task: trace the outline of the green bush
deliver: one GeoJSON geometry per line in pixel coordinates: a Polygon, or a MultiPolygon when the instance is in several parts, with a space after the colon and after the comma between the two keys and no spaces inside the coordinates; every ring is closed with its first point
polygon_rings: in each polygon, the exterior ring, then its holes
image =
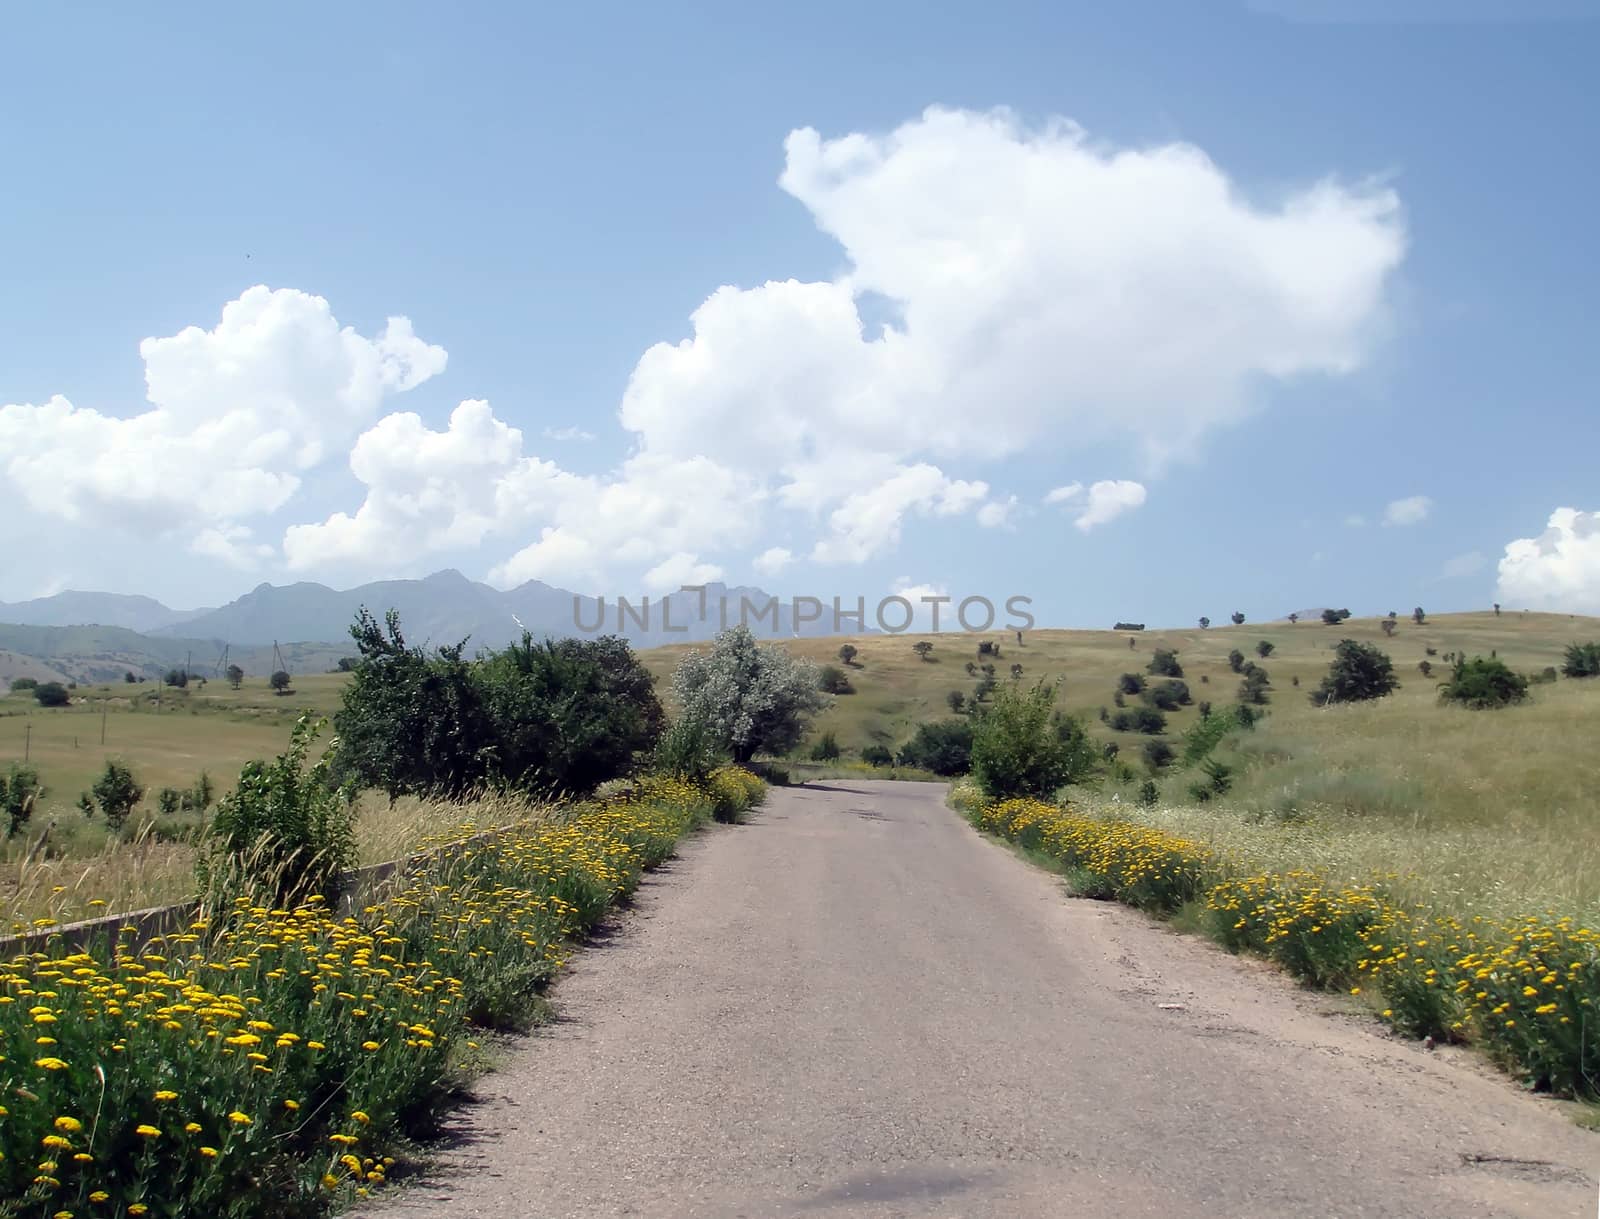
{"type": "Polygon", "coordinates": [[[840,747],[833,732],[827,731],[822,734],[810,751],[811,761],[826,762],[836,761],[841,755],[840,747]]]}
{"type": "Polygon", "coordinates": [[[18,677],[12,679],[10,683],[10,690],[13,692],[19,692],[33,690],[37,688],[40,684],[35,678],[27,677],[18,677]]]}
{"type": "Polygon", "coordinates": [[[0,774],[0,816],[6,821],[6,837],[15,837],[30,819],[43,788],[37,770],[30,766],[12,763],[5,774],[0,774]]]}
{"type": "Polygon", "coordinates": [[[1262,640],[1257,643],[1255,650],[1258,656],[1264,659],[1269,657],[1275,649],[1275,645],[1270,641],[1262,640]]]}
{"type": "Polygon", "coordinates": [[[1183,672],[1175,651],[1158,649],[1154,653],[1148,665],[1148,672],[1153,675],[1177,678],[1183,677],[1183,672]]]}
{"type": "Polygon", "coordinates": [[[1600,642],[1574,643],[1566,648],[1561,673],[1568,678],[1585,678],[1600,675],[1600,642]]]}
{"type": "Polygon", "coordinates": [[[1144,698],[1150,705],[1167,712],[1177,711],[1180,707],[1188,704],[1192,701],[1189,688],[1183,680],[1167,679],[1152,684],[1145,689],[1144,698]]]}
{"type": "Polygon", "coordinates": [[[157,794],[157,806],[159,814],[165,817],[172,817],[178,813],[182,799],[182,794],[176,789],[169,787],[163,787],[157,794]]]}
{"type": "Polygon", "coordinates": [[[924,770],[946,777],[964,774],[970,770],[974,732],[971,720],[962,719],[920,723],[914,737],[898,751],[899,765],[924,770]]]}
{"type": "Polygon", "coordinates": [[[67,688],[58,682],[52,681],[36,685],[33,689],[34,696],[41,707],[64,707],[70,704],[71,698],[67,688]]]}
{"type": "Polygon", "coordinates": [[[822,666],[818,673],[818,689],[824,693],[841,695],[854,693],[854,688],[847,673],[837,665],[828,664],[822,666]]]}
{"type": "Polygon", "coordinates": [[[1476,657],[1470,660],[1457,661],[1449,681],[1440,686],[1441,701],[1455,703],[1474,709],[1493,709],[1508,706],[1525,700],[1528,695],[1528,680],[1495,658],[1476,657]]]}
{"type": "Polygon", "coordinates": [[[107,761],[104,771],[90,790],[109,827],[114,831],[120,830],[144,794],[144,788],[138,783],[130,769],[123,763],[114,759],[107,761]]]}
{"type": "Polygon", "coordinates": [[[726,759],[719,749],[714,735],[704,722],[692,716],[680,716],[660,735],[650,762],[653,773],[679,777],[695,782],[702,782],[726,759]]]}
{"type": "Polygon", "coordinates": [[[861,752],[862,761],[876,768],[891,766],[894,761],[893,753],[882,744],[873,744],[863,748],[861,752]]]}
{"type": "Polygon", "coordinates": [[[1228,661],[1231,672],[1238,673],[1242,670],[1245,658],[1243,653],[1237,649],[1232,649],[1228,655],[1228,661]]]}
{"type": "Polygon", "coordinates": [[[973,778],[985,794],[998,800],[1019,796],[1048,797],[1061,787],[1090,773],[1096,763],[1096,751],[1080,721],[1062,715],[1055,709],[1056,687],[1040,683],[1025,691],[1010,686],[996,693],[993,707],[977,722],[973,736],[971,764],[973,778]]]}
{"type": "Polygon", "coordinates": [[[1153,779],[1147,778],[1141,784],[1137,797],[1137,803],[1145,807],[1153,807],[1159,802],[1159,788],[1153,779]]]}
{"type": "Polygon", "coordinates": [[[1175,756],[1175,751],[1165,740],[1153,739],[1145,742],[1142,748],[1142,755],[1147,765],[1153,770],[1158,770],[1164,768],[1172,762],[1175,756]]]}
{"type": "Polygon", "coordinates": [[[1117,731],[1131,731],[1154,735],[1164,732],[1166,728],[1166,717],[1159,709],[1149,706],[1140,706],[1117,712],[1111,719],[1111,727],[1117,731]]]}
{"type": "Polygon", "coordinates": [[[1142,693],[1146,687],[1146,683],[1144,677],[1136,673],[1123,673],[1118,680],[1118,691],[1126,695],[1136,695],[1142,693]]]}
{"type": "Polygon", "coordinates": [[[1338,644],[1328,673],[1310,697],[1315,705],[1371,700],[1391,693],[1399,684],[1389,657],[1373,645],[1345,639],[1338,644]]]}
{"type": "Polygon", "coordinates": [[[202,888],[215,898],[241,887],[287,909],[319,895],[330,900],[338,896],[342,872],[355,861],[353,788],[336,786],[332,778],[333,749],[328,749],[308,767],[309,752],[325,722],[304,715],[295,723],[288,749],[271,762],[251,761],[242,769],[237,787],[219,803],[207,833],[198,868],[202,888]]]}

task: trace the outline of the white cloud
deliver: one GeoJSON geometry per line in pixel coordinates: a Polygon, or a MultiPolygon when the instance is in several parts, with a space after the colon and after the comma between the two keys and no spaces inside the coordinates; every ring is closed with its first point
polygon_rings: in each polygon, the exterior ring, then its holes
{"type": "Polygon", "coordinates": [[[1384,515],[1384,526],[1408,526],[1420,523],[1429,516],[1434,502],[1428,497],[1421,494],[1388,502],[1385,508],[1384,515]]]}
{"type": "Polygon", "coordinates": [[[1075,482],[1052,489],[1045,496],[1043,502],[1048,505],[1054,505],[1077,500],[1084,492],[1083,483],[1075,482]]]}
{"type": "Polygon", "coordinates": [[[723,568],[713,564],[700,562],[695,555],[685,552],[676,552],[644,574],[643,583],[648,592],[672,592],[685,585],[700,585],[723,579],[723,568]]]}
{"type": "Polygon", "coordinates": [[[371,340],[339,325],[325,299],[301,292],[256,286],[225,306],[219,323],[209,331],[192,326],[171,337],[146,339],[140,344],[150,409],[126,419],[54,397],[43,405],[0,405],[0,468],[33,513],[94,526],[124,526],[143,533],[191,529],[200,554],[247,553],[225,545],[228,524],[282,507],[300,487],[299,474],[345,446],[389,395],[413,388],[445,368],[446,352],[417,338],[408,319],[394,318],[371,340]]]}
{"type": "Polygon", "coordinates": [[[257,568],[272,558],[275,552],[272,546],[257,541],[248,525],[227,524],[203,529],[192,538],[188,547],[192,553],[217,560],[242,570],[257,568]]]}
{"type": "MultiPolygon", "coordinates": [[[[901,576],[894,582],[892,590],[895,595],[905,598],[913,607],[913,616],[908,631],[924,633],[959,629],[956,604],[952,601],[947,586],[928,582],[913,583],[909,577],[901,576]]],[[[897,626],[904,609],[892,607],[884,611],[886,620],[897,626]]]]}
{"type": "MultiPolygon", "coordinates": [[[[1074,523],[1080,531],[1087,532],[1143,505],[1147,497],[1146,488],[1140,483],[1130,480],[1100,480],[1088,487],[1082,510],[1075,518],[1074,523]]],[[[1079,497],[1080,489],[1070,495],[1059,497],[1055,502],[1075,502],[1079,497]]]]}
{"type": "Polygon", "coordinates": [[[792,561],[794,556],[790,550],[783,547],[775,546],[762,551],[753,561],[752,567],[759,575],[772,576],[780,574],[792,561]]]}
{"type": "Polygon", "coordinates": [[[542,436],[546,439],[558,441],[580,441],[587,442],[595,439],[595,434],[576,426],[568,426],[559,428],[545,427],[542,431],[542,436]]]}
{"type": "Polygon", "coordinates": [[[944,517],[960,515],[980,505],[989,493],[987,483],[950,479],[935,466],[921,464],[902,468],[876,486],[849,495],[830,517],[831,535],[817,541],[811,558],[826,562],[859,562],[892,548],[899,543],[903,519],[910,514],[944,517]]]}
{"type": "Polygon", "coordinates": [[[1442,578],[1448,579],[1463,578],[1481,571],[1488,563],[1488,558],[1478,551],[1470,551],[1447,560],[1441,570],[1442,578]]]}
{"type": "Polygon", "coordinates": [[[992,500],[982,505],[976,513],[976,519],[981,526],[988,528],[998,528],[1010,526],[1020,507],[1018,496],[1012,495],[1003,500],[992,500]]]}
{"type": "Polygon", "coordinates": [[[1600,511],[1586,512],[1571,508],[1559,508],[1551,514],[1545,531],[1537,537],[1518,539],[1508,543],[1498,566],[1498,594],[1500,602],[1520,608],[1600,613],[1600,511]]]}

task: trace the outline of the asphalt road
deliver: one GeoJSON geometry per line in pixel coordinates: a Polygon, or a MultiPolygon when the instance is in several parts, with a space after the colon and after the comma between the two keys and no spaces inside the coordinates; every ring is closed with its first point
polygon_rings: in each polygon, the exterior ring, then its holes
{"type": "Polygon", "coordinates": [[[433,1172],[392,1190],[370,1210],[396,1219],[597,1216],[819,1217],[850,1216],[1368,1216],[1427,1217],[1595,1215],[1600,1137],[1578,1129],[1555,1103],[1526,1096],[1468,1055],[1393,1041],[1339,1000],[1305,994],[1262,964],[1235,959],[1116,906],[1064,898],[1058,881],[978,836],[942,805],[942,786],[850,781],[775,791],[749,825],[702,834],[659,874],[555,989],[558,1023],[513,1046],[500,1070],[484,1078],[433,1172]]]}

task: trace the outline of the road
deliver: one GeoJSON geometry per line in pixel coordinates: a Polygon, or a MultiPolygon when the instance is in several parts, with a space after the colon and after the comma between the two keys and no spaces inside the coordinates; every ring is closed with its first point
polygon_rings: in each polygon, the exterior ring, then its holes
{"type": "Polygon", "coordinates": [[[940,785],[844,781],[776,790],[748,825],[704,833],[642,887],[637,901],[555,988],[558,1023],[515,1045],[454,1120],[455,1136],[430,1175],[388,1191],[370,1210],[389,1219],[596,1216],[678,1217],[1229,1216],[1557,1217],[1595,1214],[1600,1137],[1577,1128],[1558,1104],[1524,1095],[1469,1055],[1394,1041],[1339,999],[1305,994],[1261,963],[1233,958],[1120,907],[1064,897],[1059,881],[976,834],[944,806],[940,785]]]}

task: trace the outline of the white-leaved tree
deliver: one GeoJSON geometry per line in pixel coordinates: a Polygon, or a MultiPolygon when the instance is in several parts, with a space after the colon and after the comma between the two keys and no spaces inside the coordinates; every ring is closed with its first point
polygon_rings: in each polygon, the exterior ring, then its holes
{"type": "Polygon", "coordinates": [[[794,658],[782,645],[759,645],[749,628],[740,625],[719,633],[709,652],[693,651],[682,660],[673,678],[674,691],[680,701],[682,716],[704,724],[718,743],[739,763],[748,762],[758,751],[780,756],[794,748],[804,735],[810,717],[828,706],[831,700],[819,691],[816,665],[794,658]]]}

